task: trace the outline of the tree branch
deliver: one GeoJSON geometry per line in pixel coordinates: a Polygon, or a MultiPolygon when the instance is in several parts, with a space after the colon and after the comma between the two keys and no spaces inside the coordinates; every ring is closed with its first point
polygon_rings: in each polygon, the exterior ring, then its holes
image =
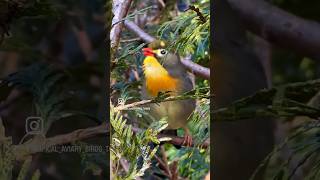
{"type": "Polygon", "coordinates": [[[116,107],[114,107],[114,111],[118,111],[129,110],[134,107],[148,104],[152,103],[156,103],[169,101],[182,100],[192,98],[210,98],[212,95],[180,95],[176,96],[170,96],[166,98],[160,100],[154,99],[143,100],[124,105],[120,105],[116,107]]]}
{"type": "Polygon", "coordinates": [[[158,161],[160,168],[164,168],[163,169],[162,173],[170,179],[171,175],[171,172],[168,166],[168,164],[164,163],[161,158],[160,158],[156,155],[153,157],[158,161]]]}
{"type": "Polygon", "coordinates": [[[264,1],[248,0],[228,0],[229,3],[234,10],[238,13],[240,17],[251,31],[257,34],[266,40],[277,45],[290,49],[292,49],[300,54],[305,55],[316,60],[320,60],[320,25],[319,23],[301,18],[287,12],[264,1]]]}
{"type": "MultiPolygon", "coordinates": [[[[72,132],[48,138],[46,138],[42,136],[37,136],[23,144],[17,145],[13,145],[13,153],[15,156],[17,160],[21,160],[30,155],[35,153],[42,152],[49,148],[53,146],[66,144],[86,139],[98,136],[99,135],[107,134],[109,132],[109,128],[108,124],[105,123],[101,124],[101,125],[84,129],[79,129],[72,132]]],[[[160,134],[159,133],[158,138],[166,137],[170,137],[172,140],[166,142],[175,145],[182,145],[184,141],[184,138],[175,136],[171,136],[164,134],[160,134]]],[[[207,141],[200,145],[202,148],[206,148],[211,144],[207,141]]],[[[138,132],[142,130],[137,128],[132,128],[133,132],[138,132]]],[[[192,144],[192,146],[197,146],[194,144],[192,144]]]]}
{"type": "MultiPolygon", "coordinates": [[[[287,117],[306,116],[315,119],[319,119],[320,115],[320,111],[319,107],[314,107],[304,102],[308,101],[316,95],[320,90],[320,79],[316,79],[305,82],[301,82],[293,83],[282,85],[278,87],[274,87],[269,89],[264,89],[260,90],[253,94],[247,97],[238,100],[225,107],[214,110],[211,114],[215,121],[232,121],[244,119],[249,119],[253,117],[287,117]]],[[[315,104],[319,102],[316,98],[309,104],[315,104]]]]}
{"type": "Polygon", "coordinates": [[[148,43],[150,43],[157,39],[153,37],[140,28],[140,27],[133,22],[128,20],[125,20],[124,23],[127,29],[128,29],[133,32],[144,41],[148,43]]]}
{"type": "MultiPolygon", "coordinates": [[[[188,69],[195,74],[200,76],[206,79],[210,79],[210,69],[205,67],[203,67],[191,61],[191,57],[186,57],[181,59],[182,64],[188,69]]],[[[126,28],[133,32],[144,41],[148,43],[152,42],[153,41],[157,39],[153,37],[140,28],[140,27],[131,21],[127,20],[126,19],[124,23],[126,27],[126,28]]]]}
{"type": "Polygon", "coordinates": [[[18,160],[22,159],[31,154],[41,152],[53,146],[58,145],[66,144],[90,138],[95,137],[98,135],[105,134],[109,132],[109,128],[107,124],[103,123],[101,125],[84,129],[79,129],[74,131],[70,133],[54,136],[55,137],[46,138],[42,136],[37,136],[23,144],[19,145],[13,145],[13,149],[16,159],[18,160]]]}
{"type": "Polygon", "coordinates": [[[122,1],[113,0],[113,12],[114,16],[112,20],[112,28],[110,32],[111,48],[114,49],[118,46],[120,38],[120,34],[123,26],[123,24],[121,21],[127,14],[129,10],[132,0],[128,0],[122,1]]]}
{"type": "Polygon", "coordinates": [[[202,66],[191,61],[191,56],[186,56],[188,57],[185,57],[181,59],[181,63],[188,69],[195,74],[205,79],[210,79],[210,69],[202,66]]]}
{"type": "MultiPolygon", "coordinates": [[[[168,137],[172,139],[170,141],[166,141],[166,143],[169,143],[174,145],[183,146],[185,139],[183,137],[179,137],[170,135],[163,134],[159,134],[158,137],[159,138],[164,137],[168,137]]],[[[207,141],[203,142],[203,143],[198,146],[205,149],[207,149],[209,147],[210,143],[209,141],[207,141]]],[[[191,147],[195,147],[198,145],[196,144],[193,142],[192,141],[191,147]]]]}

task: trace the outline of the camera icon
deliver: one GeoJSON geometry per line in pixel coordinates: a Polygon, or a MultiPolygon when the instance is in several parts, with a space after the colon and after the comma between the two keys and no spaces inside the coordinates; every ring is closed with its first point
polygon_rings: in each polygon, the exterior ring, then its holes
{"type": "Polygon", "coordinates": [[[123,98],[118,98],[118,105],[119,105],[123,106],[125,103],[125,99],[123,98]]]}
{"type": "Polygon", "coordinates": [[[25,130],[27,134],[36,135],[43,134],[44,127],[43,125],[43,121],[41,117],[29,117],[26,119],[25,130]]]}

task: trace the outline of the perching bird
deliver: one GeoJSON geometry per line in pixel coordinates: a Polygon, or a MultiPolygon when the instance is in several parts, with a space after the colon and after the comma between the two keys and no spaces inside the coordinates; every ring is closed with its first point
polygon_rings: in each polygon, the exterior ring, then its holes
{"type": "MultiPolygon", "coordinates": [[[[178,95],[193,89],[193,84],[188,73],[186,68],[182,64],[178,55],[167,51],[165,41],[156,40],[148,45],[148,48],[143,48],[143,54],[146,56],[143,62],[144,81],[142,89],[142,97],[145,99],[149,99],[157,97],[160,92],[164,93],[168,91],[170,95],[178,95]]],[[[162,102],[158,104],[150,104],[150,113],[156,120],[160,120],[161,118],[166,117],[168,122],[167,130],[183,128],[185,133],[184,140],[184,144],[191,146],[192,140],[187,125],[188,118],[189,118],[195,108],[195,99],[187,99],[185,100],[181,100],[162,102]]]]}

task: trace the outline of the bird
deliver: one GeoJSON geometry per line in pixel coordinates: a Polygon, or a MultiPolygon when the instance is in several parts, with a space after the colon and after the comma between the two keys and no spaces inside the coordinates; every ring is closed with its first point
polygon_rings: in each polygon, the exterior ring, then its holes
{"type": "MultiPolygon", "coordinates": [[[[191,91],[194,87],[191,77],[187,70],[181,62],[178,54],[167,51],[167,42],[160,40],[156,40],[150,43],[149,43],[147,48],[143,48],[142,50],[145,57],[143,61],[143,67],[144,79],[141,92],[143,100],[157,97],[161,93],[167,93],[172,96],[179,95],[186,92],[191,91]]],[[[195,109],[196,103],[195,99],[184,99],[186,100],[167,101],[153,104],[149,104],[150,114],[154,119],[159,120],[165,116],[168,123],[166,130],[176,130],[180,128],[184,128],[184,138],[183,145],[191,146],[192,142],[192,137],[188,128],[187,123],[189,118],[195,109]]]]}

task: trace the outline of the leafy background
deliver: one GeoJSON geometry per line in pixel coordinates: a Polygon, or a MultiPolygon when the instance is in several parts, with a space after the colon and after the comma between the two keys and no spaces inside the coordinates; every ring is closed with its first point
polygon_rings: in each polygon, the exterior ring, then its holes
{"type": "MultiPolygon", "coordinates": [[[[12,146],[26,142],[32,137],[25,137],[25,119],[30,116],[41,116],[45,121],[47,136],[51,137],[66,132],[99,124],[105,120],[104,106],[108,103],[103,100],[105,87],[103,79],[105,72],[105,44],[106,30],[105,24],[110,22],[110,17],[104,17],[105,8],[111,8],[109,4],[100,0],[91,1],[87,0],[75,1],[70,0],[60,1],[41,0],[22,3],[4,0],[0,2],[0,30],[1,34],[0,69],[0,114],[1,118],[0,135],[1,149],[0,178],[37,179],[105,179],[109,171],[107,157],[106,152],[89,154],[83,153],[38,153],[21,161],[16,161],[12,146]]],[[[228,107],[215,110],[211,116],[219,117],[221,121],[233,121],[251,117],[272,117],[280,128],[275,133],[276,144],[273,150],[257,168],[256,172],[266,169],[266,179],[304,179],[317,179],[319,175],[319,103],[318,99],[319,81],[308,81],[319,77],[319,66],[315,60],[272,45],[270,90],[262,90],[254,93],[250,96],[231,103],[228,107]]],[[[209,68],[208,48],[209,44],[209,16],[209,8],[208,1],[167,1],[164,9],[158,1],[137,1],[132,6],[128,19],[133,20],[148,33],[163,39],[177,39],[170,48],[182,54],[192,52],[194,61],[209,68]],[[208,19],[205,23],[201,23],[193,11],[183,12],[188,3],[194,3],[208,19]]],[[[141,85],[141,65],[143,58],[140,52],[144,44],[129,31],[125,29],[121,35],[122,41],[115,57],[110,63],[111,73],[111,104],[116,105],[120,96],[128,103],[139,100],[139,85],[141,85]]],[[[204,150],[202,147],[177,149],[169,144],[164,144],[164,149],[170,165],[177,167],[179,177],[194,179],[204,178],[209,169],[209,149],[204,150]]],[[[160,121],[155,124],[139,124],[145,129],[133,140],[129,125],[136,123],[134,118],[147,114],[142,111],[132,111],[127,114],[111,116],[112,126],[125,127],[121,124],[127,124],[125,133],[120,130],[113,140],[122,143],[128,141],[139,147],[144,147],[144,152],[154,152],[147,142],[160,140],[154,137],[166,125],[160,121]]],[[[319,22],[318,1],[286,0],[272,0],[273,4],[295,15],[319,22]]],[[[199,104],[190,124],[196,142],[201,142],[209,137],[209,101],[205,99],[198,99],[199,104]]],[[[165,177],[164,173],[159,168],[155,159],[150,160],[153,154],[138,158],[132,169],[127,172],[119,167],[119,177],[131,177],[143,175],[138,170],[143,170],[145,177],[153,178],[155,174],[165,177]]],[[[93,144],[107,144],[105,135],[89,141],[73,143],[78,145],[93,144]]],[[[210,85],[207,80],[196,78],[197,89],[205,88],[210,85]]],[[[239,82],[244,86],[250,86],[250,82],[239,82]]],[[[131,152],[135,157],[137,152],[131,152]]],[[[116,146],[113,150],[120,150],[116,146]]],[[[180,130],[179,135],[184,134],[180,130]]],[[[240,164],[245,167],[246,163],[240,164]]]]}
{"type": "Polygon", "coordinates": [[[106,179],[108,175],[107,165],[108,161],[107,142],[106,137],[98,137],[83,141],[77,141],[65,145],[74,146],[96,145],[103,147],[103,151],[91,153],[77,152],[59,152],[62,147],[57,145],[58,152],[45,152],[37,153],[17,161],[14,146],[35,142],[37,146],[37,136],[26,134],[25,126],[27,117],[41,117],[43,125],[43,133],[48,137],[52,137],[79,129],[98,125],[105,121],[104,80],[104,68],[106,52],[104,40],[106,36],[105,25],[105,1],[89,1],[85,0],[77,1],[70,0],[62,1],[41,0],[21,1],[16,1],[0,1],[1,32],[4,32],[0,46],[0,75],[1,79],[0,88],[1,99],[0,110],[0,116],[2,120],[1,141],[1,156],[0,179],[59,179],[106,179]]]}
{"type": "MultiPolygon", "coordinates": [[[[238,11],[233,12],[225,6],[240,6],[240,1],[222,1],[216,0],[221,9],[216,8],[216,25],[214,51],[214,70],[213,75],[215,94],[215,103],[220,107],[213,111],[212,117],[214,117],[213,130],[215,137],[213,141],[218,143],[213,144],[214,150],[215,167],[219,166],[216,173],[216,178],[235,179],[290,179],[319,179],[319,174],[318,153],[319,153],[317,137],[318,132],[319,102],[318,85],[319,75],[317,59],[310,58],[305,55],[266,41],[262,39],[263,33],[256,32],[252,34],[252,22],[242,23],[243,14],[238,11]],[[266,122],[273,123],[271,128],[266,122]],[[270,139],[275,142],[267,144],[270,139]],[[258,57],[247,56],[251,54],[258,57]],[[237,154],[233,155],[234,150],[237,154]]],[[[319,1],[311,1],[307,2],[298,0],[293,1],[285,0],[273,0],[271,1],[254,1],[261,5],[267,3],[280,9],[316,24],[319,24],[319,12],[316,7],[319,1]]],[[[256,8],[257,12],[247,12],[253,16],[260,10],[261,6],[256,8]]],[[[248,6],[251,1],[241,1],[248,6]]],[[[274,41],[283,41],[281,38],[274,41]]],[[[270,17],[274,14],[271,10],[270,17]]]]}
{"type": "MultiPolygon", "coordinates": [[[[210,163],[210,147],[205,148],[200,146],[203,142],[209,141],[210,129],[209,123],[210,119],[209,111],[210,107],[208,98],[201,98],[201,95],[209,95],[209,91],[210,85],[208,80],[197,77],[195,79],[195,92],[199,94],[197,100],[197,107],[189,121],[189,125],[196,147],[180,147],[179,149],[171,144],[165,143],[162,145],[149,148],[150,144],[150,140],[155,143],[165,140],[154,137],[147,133],[151,131],[157,133],[167,125],[162,123],[163,121],[155,120],[149,117],[148,111],[142,108],[128,111],[123,111],[122,115],[110,115],[112,126],[115,131],[112,137],[111,155],[112,163],[112,177],[119,179],[134,179],[140,177],[144,179],[203,179],[209,171],[210,163]],[[170,175],[160,164],[161,159],[170,170],[170,175]],[[145,152],[150,153],[151,161],[146,157],[142,158],[139,154],[144,154],[145,152]],[[143,130],[133,133],[131,130],[135,128],[139,128],[143,130]],[[118,131],[123,126],[125,127],[121,135],[118,131]]],[[[207,67],[209,66],[209,44],[210,24],[209,1],[166,1],[164,6],[158,1],[134,1],[125,19],[133,21],[146,32],[154,37],[168,41],[170,51],[177,52],[181,55],[192,54],[192,58],[195,62],[207,67]],[[187,10],[189,4],[198,7],[206,22],[201,21],[196,12],[191,9],[187,10]]],[[[140,91],[143,78],[142,65],[144,57],[141,52],[146,43],[144,42],[128,29],[124,28],[121,33],[120,44],[111,62],[111,105],[111,109],[119,107],[118,99],[122,98],[126,104],[141,100],[140,91]]],[[[182,136],[184,132],[180,128],[177,135],[182,136]]]]}

